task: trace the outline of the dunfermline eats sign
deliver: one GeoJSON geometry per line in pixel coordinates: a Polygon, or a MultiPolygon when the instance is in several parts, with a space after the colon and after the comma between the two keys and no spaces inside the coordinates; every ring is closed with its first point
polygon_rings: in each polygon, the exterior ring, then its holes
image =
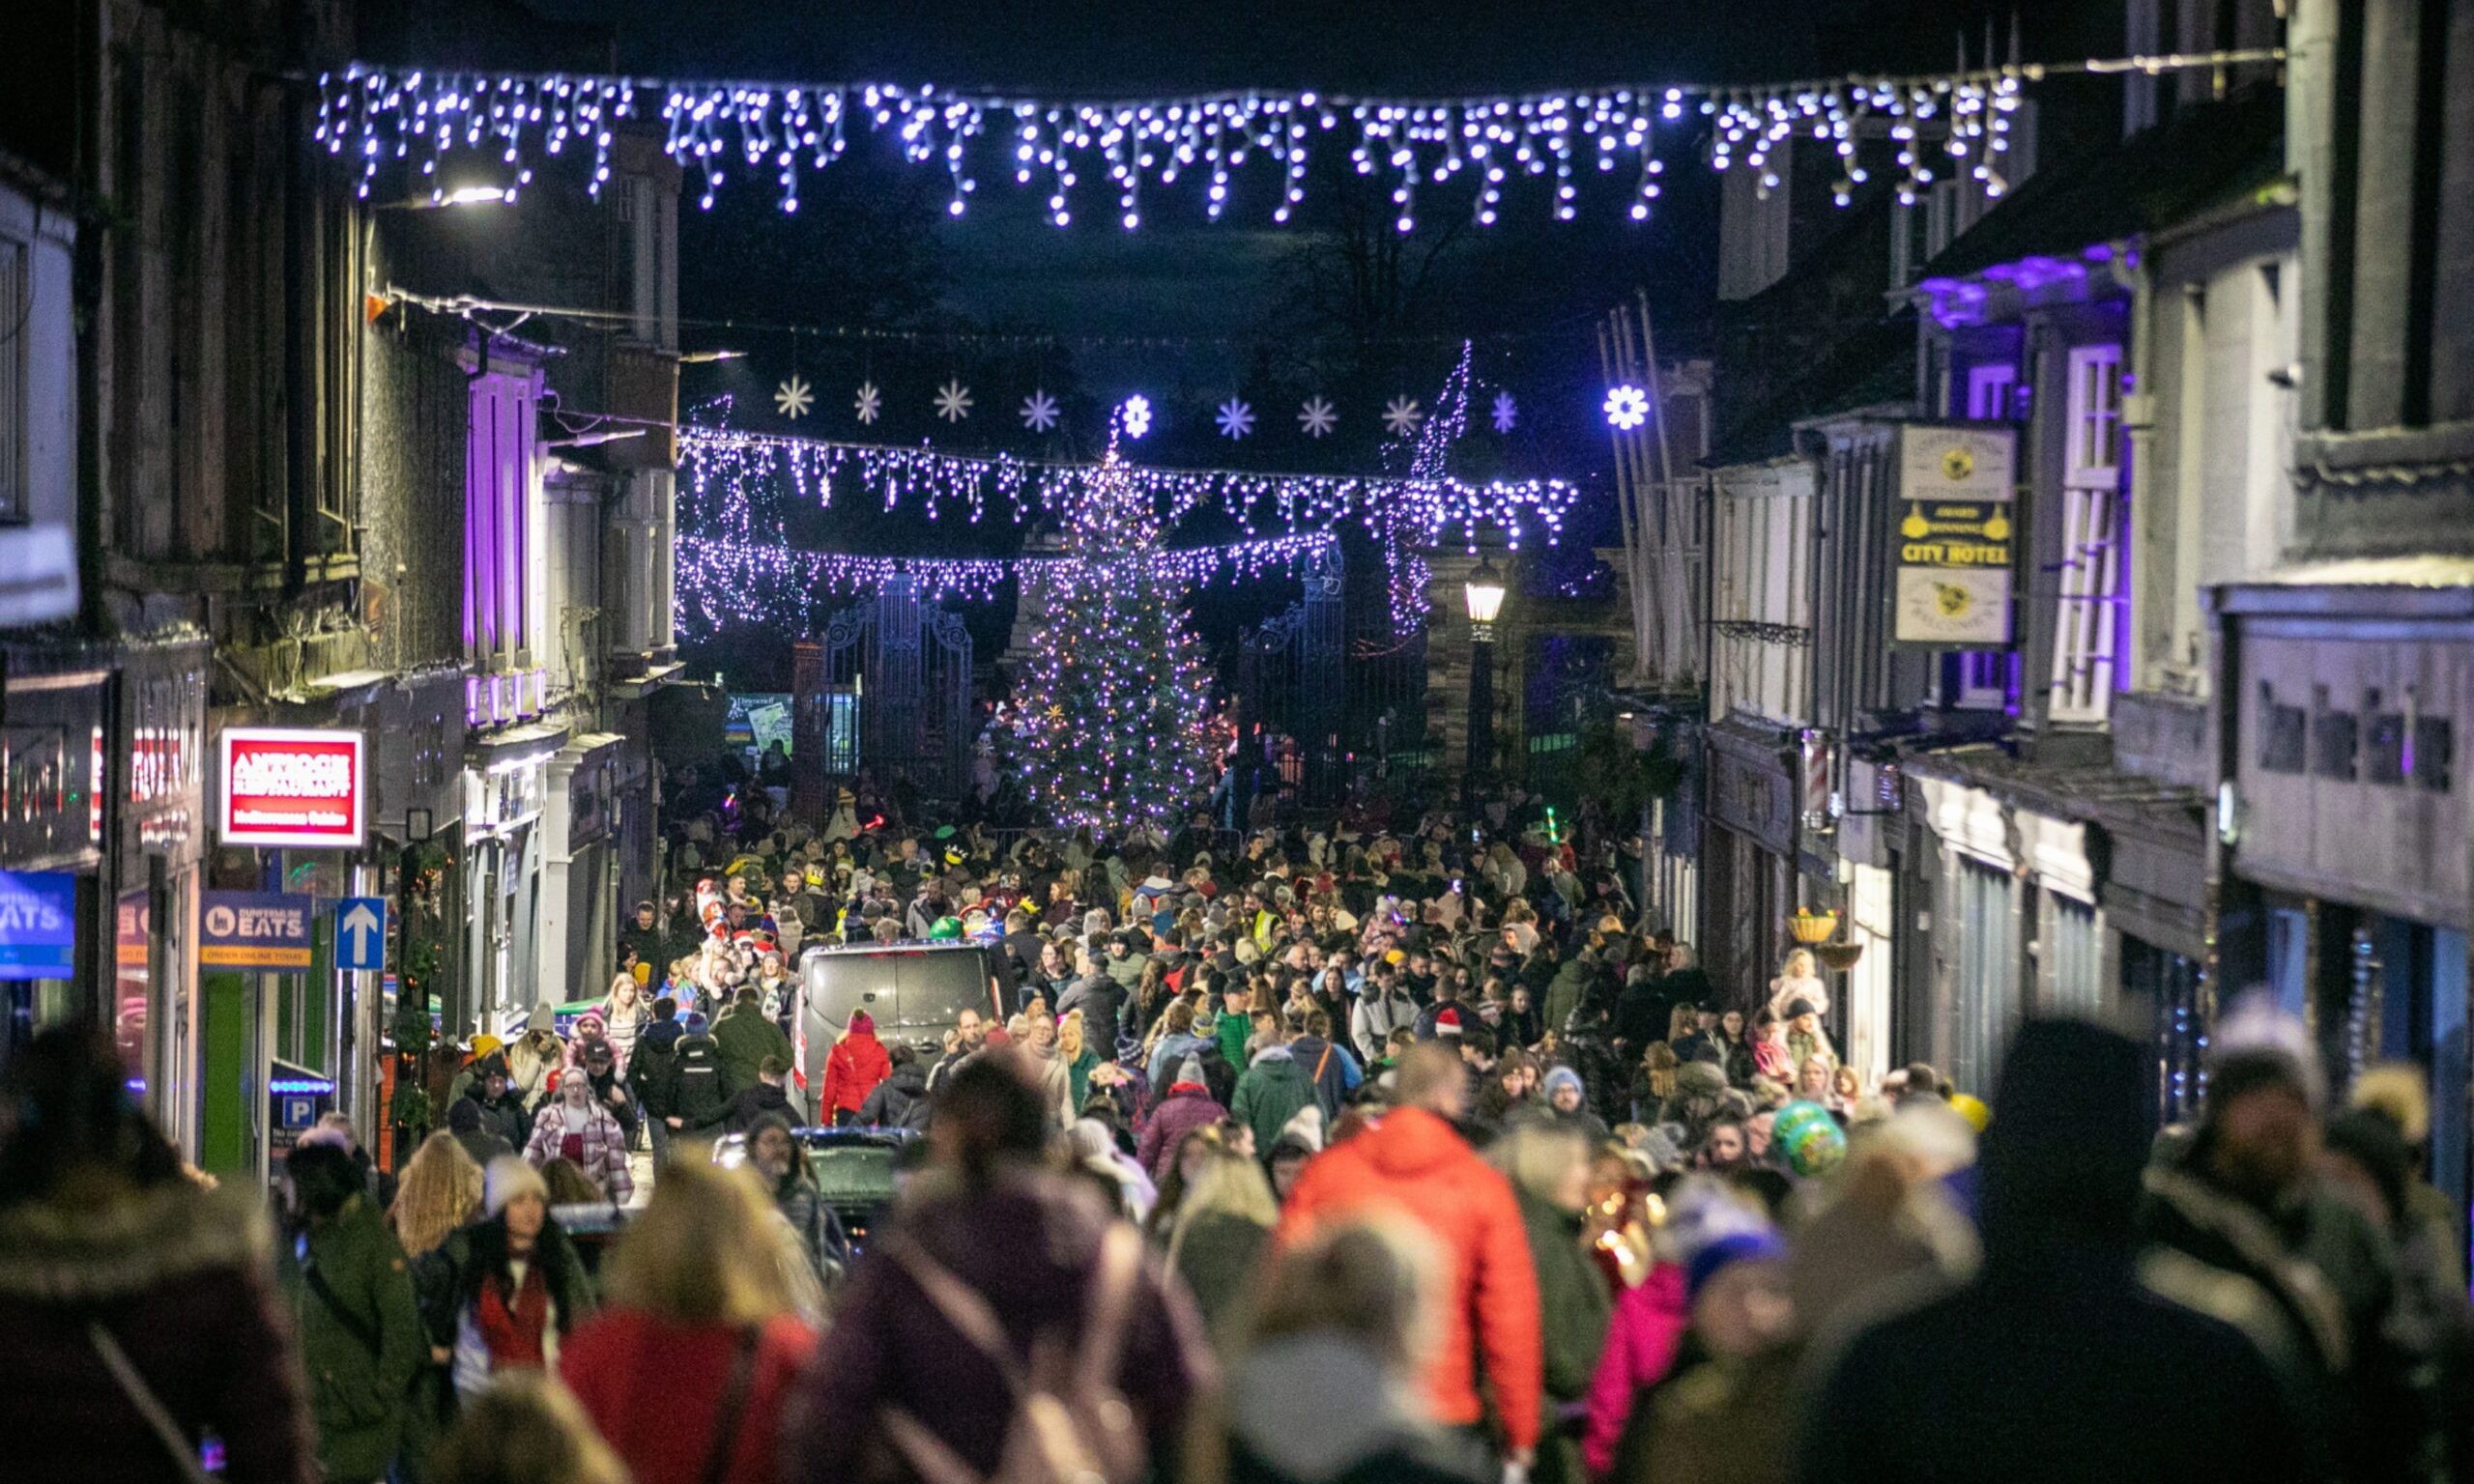
{"type": "Polygon", "coordinates": [[[221,731],[219,742],[220,770],[219,841],[228,845],[297,847],[358,847],[364,842],[364,734],[357,730],[234,728],[221,731]]]}

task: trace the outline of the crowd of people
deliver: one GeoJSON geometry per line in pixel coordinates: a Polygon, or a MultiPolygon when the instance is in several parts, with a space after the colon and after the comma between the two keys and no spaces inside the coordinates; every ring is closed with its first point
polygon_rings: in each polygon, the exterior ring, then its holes
{"type": "Polygon", "coordinates": [[[129,1102],[106,1050],[55,1032],[18,1061],[0,1123],[0,1404],[34,1477],[193,1478],[203,1447],[230,1480],[815,1481],[1326,1484],[2078,1478],[2474,1480],[2460,1214],[2427,1181],[2429,1108],[2409,1068],[2367,1070],[2336,1100],[2304,1028],[2267,1005],[2229,1005],[2213,1029],[2201,1116],[2154,1130],[2138,1038],[2084,1020],[2027,1021],[1994,1088],[1957,1089],[1921,1063],[1870,1080],[1839,1055],[1827,982],[1798,953],[1767,984],[1716,985],[1635,908],[1625,842],[1510,798],[1393,831],[1362,817],[1232,838],[1198,817],[1164,837],[863,826],[847,800],[813,833],[758,815],[695,820],[696,875],[635,916],[608,1002],[563,1036],[549,1016],[452,1049],[449,1124],[386,1175],[343,1126],[315,1130],[285,1157],[279,1211],[206,1187],[129,1102]],[[888,1043],[855,1014],[805,1086],[786,1033],[804,948],[920,940],[985,944],[998,984],[930,1043],[888,1043]],[[893,1212],[857,1255],[808,1171],[796,1127],[834,1121],[919,1131],[893,1212]],[[562,1214],[625,1206],[617,1240],[590,1260],[562,1214]],[[704,1158],[703,1140],[743,1133],[743,1167],[704,1158]]]}

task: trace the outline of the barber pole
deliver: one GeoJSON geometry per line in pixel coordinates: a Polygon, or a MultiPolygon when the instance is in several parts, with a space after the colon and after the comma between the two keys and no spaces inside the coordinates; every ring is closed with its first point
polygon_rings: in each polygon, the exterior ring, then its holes
{"type": "Polygon", "coordinates": [[[1807,728],[1800,732],[1802,770],[1802,814],[1804,829],[1817,833],[1827,832],[1833,827],[1831,801],[1833,790],[1833,752],[1827,733],[1817,728],[1807,728]]]}

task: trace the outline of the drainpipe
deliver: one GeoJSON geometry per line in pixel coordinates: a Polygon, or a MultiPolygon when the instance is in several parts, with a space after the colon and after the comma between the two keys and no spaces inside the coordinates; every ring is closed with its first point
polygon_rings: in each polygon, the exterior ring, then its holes
{"type": "Polygon", "coordinates": [[[2116,660],[2115,686],[2127,672],[2131,691],[2143,689],[2145,663],[2140,649],[2138,595],[2146,589],[2142,577],[2157,555],[2142,536],[2141,524],[2151,500],[2164,496],[2156,481],[2152,459],[2158,414],[2153,374],[2163,331],[2158,326],[2155,276],[2147,261],[2143,238],[2113,242],[2107,267],[2111,279],[2133,296],[2128,318],[2130,390],[2122,399],[2122,416],[2130,462],[2130,478],[2120,538],[2128,548],[2129,561],[2122,575],[2124,592],[2129,596],[2128,618],[2119,637],[2122,652],[2116,660]]]}

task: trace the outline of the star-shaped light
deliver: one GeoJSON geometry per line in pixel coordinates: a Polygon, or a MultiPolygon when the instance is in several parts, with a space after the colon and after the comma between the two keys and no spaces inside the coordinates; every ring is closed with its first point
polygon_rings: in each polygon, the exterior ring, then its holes
{"type": "Polygon", "coordinates": [[[1383,416],[1384,422],[1395,435],[1404,437],[1416,432],[1424,417],[1418,400],[1402,395],[1394,397],[1387,405],[1383,416]]]}
{"type": "Polygon", "coordinates": [[[973,401],[968,389],[957,379],[950,380],[940,387],[935,399],[936,415],[951,423],[958,423],[967,417],[973,401]]]}
{"type": "Polygon", "coordinates": [[[1492,421],[1495,431],[1502,435],[1513,431],[1517,424],[1517,405],[1513,396],[1509,390],[1499,390],[1493,399],[1492,410],[1492,421]]]}
{"type": "Polygon", "coordinates": [[[1050,721],[1062,720],[1064,716],[1064,709],[1061,703],[1051,703],[1048,708],[1045,714],[1050,721]]]}
{"type": "Polygon", "coordinates": [[[1608,423],[1619,431],[1633,431],[1647,421],[1649,406],[1646,392],[1639,386],[1626,384],[1610,388],[1602,405],[1608,423]]]}
{"type": "Polygon", "coordinates": [[[1251,431],[1256,417],[1248,404],[1233,396],[1219,406],[1216,419],[1223,436],[1233,441],[1244,439],[1251,431]]]}
{"type": "Polygon", "coordinates": [[[857,419],[864,424],[873,424],[881,413],[881,396],[878,388],[871,381],[863,383],[856,392],[854,399],[854,410],[857,419]]]}
{"type": "Polygon", "coordinates": [[[1043,389],[1035,389],[1034,393],[1022,403],[1020,414],[1024,426],[1033,431],[1045,433],[1052,428],[1058,419],[1058,403],[1043,389]]]}
{"type": "Polygon", "coordinates": [[[793,421],[810,411],[813,404],[812,387],[804,379],[794,373],[778,386],[774,398],[781,414],[793,421]]]}
{"type": "Polygon", "coordinates": [[[1302,407],[1298,418],[1302,431],[1310,438],[1320,439],[1333,431],[1337,421],[1336,412],[1331,403],[1321,396],[1310,397],[1302,407]]]}

